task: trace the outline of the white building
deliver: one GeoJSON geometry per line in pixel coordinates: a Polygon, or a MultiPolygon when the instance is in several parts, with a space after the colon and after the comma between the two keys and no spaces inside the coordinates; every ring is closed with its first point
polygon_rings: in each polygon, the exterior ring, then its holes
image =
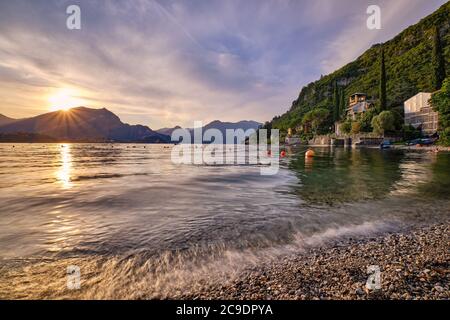
{"type": "Polygon", "coordinates": [[[431,93],[426,93],[422,92],[404,102],[405,122],[406,125],[412,125],[413,127],[421,129],[423,133],[427,135],[431,135],[437,132],[438,128],[438,113],[434,111],[430,105],[429,101],[431,98],[431,93]]]}

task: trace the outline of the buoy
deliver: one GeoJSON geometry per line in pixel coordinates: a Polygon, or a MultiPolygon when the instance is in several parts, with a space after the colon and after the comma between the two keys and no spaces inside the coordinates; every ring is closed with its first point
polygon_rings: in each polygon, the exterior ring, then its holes
{"type": "Polygon", "coordinates": [[[308,149],[305,154],[305,157],[310,158],[314,157],[315,156],[315,152],[311,149],[308,149]]]}
{"type": "Polygon", "coordinates": [[[268,150],[267,153],[268,156],[271,156],[271,150],[268,150]]]}
{"type": "Polygon", "coordinates": [[[281,151],[280,155],[281,157],[285,157],[286,156],[286,152],[284,150],[282,151],[281,151]]]}

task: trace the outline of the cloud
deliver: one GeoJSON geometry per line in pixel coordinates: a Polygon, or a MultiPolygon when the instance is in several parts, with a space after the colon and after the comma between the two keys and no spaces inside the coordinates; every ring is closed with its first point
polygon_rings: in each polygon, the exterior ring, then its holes
{"type": "Polygon", "coordinates": [[[79,32],[67,30],[65,26],[65,8],[74,1],[63,0],[45,1],[26,1],[0,2],[0,97],[0,113],[20,117],[48,111],[47,97],[58,88],[76,88],[81,98],[93,107],[107,107],[127,122],[147,124],[154,128],[175,125],[192,126],[193,120],[212,120],[237,121],[242,119],[267,120],[287,110],[302,86],[354,58],[373,43],[401,31],[405,23],[413,23],[445,1],[430,0],[425,4],[416,0],[383,1],[389,6],[385,16],[385,28],[376,34],[361,30],[361,24],[365,27],[367,2],[346,0],[262,1],[213,0],[209,1],[138,0],[130,2],[118,1],[77,1],[81,6],[82,28],[79,32]]]}
{"type": "Polygon", "coordinates": [[[384,0],[369,3],[379,5],[381,12],[382,30],[370,30],[366,27],[366,23],[368,16],[365,11],[368,6],[364,1],[357,4],[359,15],[348,14],[345,18],[348,23],[344,23],[333,39],[326,45],[326,50],[329,54],[322,60],[322,68],[324,73],[330,73],[355,59],[374,44],[384,42],[389,40],[402,30],[415,23],[421,18],[429,14],[445,3],[445,1],[435,0],[424,1],[420,0],[398,0],[394,1],[384,0]]]}

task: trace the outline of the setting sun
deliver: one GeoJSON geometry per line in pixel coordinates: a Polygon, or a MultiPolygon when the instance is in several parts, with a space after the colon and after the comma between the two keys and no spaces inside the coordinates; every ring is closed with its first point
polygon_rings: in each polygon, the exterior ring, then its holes
{"type": "Polygon", "coordinates": [[[66,111],[72,108],[77,107],[83,105],[84,101],[82,99],[78,98],[76,92],[73,90],[65,89],[61,89],[49,97],[48,100],[50,104],[50,111],[57,111],[62,110],[66,111]]]}

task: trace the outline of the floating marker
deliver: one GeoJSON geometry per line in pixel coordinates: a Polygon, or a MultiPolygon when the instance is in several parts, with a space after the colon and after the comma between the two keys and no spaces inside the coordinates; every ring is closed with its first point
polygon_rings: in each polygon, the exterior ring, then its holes
{"type": "Polygon", "coordinates": [[[307,158],[311,158],[315,156],[315,152],[311,149],[308,149],[305,154],[306,159],[307,158]]]}

